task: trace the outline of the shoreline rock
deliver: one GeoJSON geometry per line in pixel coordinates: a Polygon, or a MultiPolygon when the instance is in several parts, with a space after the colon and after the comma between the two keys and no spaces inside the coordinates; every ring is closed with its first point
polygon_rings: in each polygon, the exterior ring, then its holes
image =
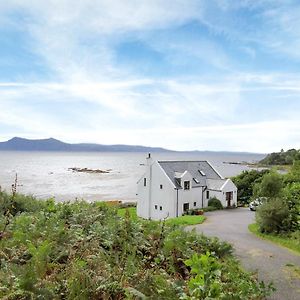
{"type": "Polygon", "coordinates": [[[75,167],[71,167],[73,168],[69,168],[67,169],[73,172],[77,172],[90,173],[103,174],[107,174],[111,172],[113,170],[109,169],[105,170],[97,169],[81,168],[75,167]]]}

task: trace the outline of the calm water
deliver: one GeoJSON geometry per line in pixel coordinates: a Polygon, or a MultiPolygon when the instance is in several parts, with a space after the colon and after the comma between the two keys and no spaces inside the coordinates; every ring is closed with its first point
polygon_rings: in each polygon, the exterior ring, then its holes
{"type": "MultiPolygon", "coordinates": [[[[80,153],[58,152],[0,152],[0,184],[1,188],[9,191],[14,180],[16,172],[18,175],[18,191],[22,193],[35,195],[40,198],[56,197],[54,198],[59,201],[70,200],[77,198],[83,198],[89,201],[98,200],[108,200],[115,199],[127,201],[136,201],[136,183],[145,171],[145,167],[140,165],[144,163],[146,154],[142,153],[80,153]],[[77,173],[67,170],[72,167],[99,169],[112,169],[111,173],[107,174],[99,174],[77,173]]],[[[245,166],[223,164],[223,161],[229,161],[236,162],[241,161],[254,162],[259,160],[265,155],[249,154],[244,154],[240,155],[211,153],[206,155],[202,154],[180,153],[156,153],[152,154],[153,159],[170,160],[209,160],[223,176],[227,177],[236,175],[248,168],[245,166]]]]}

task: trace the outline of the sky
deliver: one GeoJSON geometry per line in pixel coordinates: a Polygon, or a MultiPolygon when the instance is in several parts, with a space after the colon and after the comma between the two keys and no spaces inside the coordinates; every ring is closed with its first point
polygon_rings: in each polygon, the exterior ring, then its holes
{"type": "Polygon", "coordinates": [[[264,153],[300,147],[300,1],[294,0],[86,0],[0,0],[0,142],[16,136],[35,139],[52,137],[68,142],[84,142],[155,146],[178,150],[242,151],[264,153]]]}

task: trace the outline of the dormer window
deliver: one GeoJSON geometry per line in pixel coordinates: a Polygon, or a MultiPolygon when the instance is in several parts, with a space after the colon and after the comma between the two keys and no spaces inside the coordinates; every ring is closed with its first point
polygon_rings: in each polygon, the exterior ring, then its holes
{"type": "Polygon", "coordinates": [[[190,181],[184,181],[184,190],[189,190],[190,188],[190,181]]]}

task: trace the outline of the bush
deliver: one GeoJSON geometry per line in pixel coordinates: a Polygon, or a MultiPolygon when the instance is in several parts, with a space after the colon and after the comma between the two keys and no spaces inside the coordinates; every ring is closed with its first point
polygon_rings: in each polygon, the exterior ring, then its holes
{"type": "Polygon", "coordinates": [[[202,209],[196,208],[198,209],[190,209],[183,213],[185,214],[182,215],[200,215],[202,214],[204,210],[202,209]]]}
{"type": "Polygon", "coordinates": [[[271,198],[263,203],[257,210],[256,215],[256,221],[259,226],[259,230],[263,233],[277,233],[289,231],[291,227],[289,210],[288,206],[285,201],[279,198],[271,198]]]}
{"type": "Polygon", "coordinates": [[[208,206],[202,209],[204,210],[202,211],[206,212],[218,210],[216,207],[212,206],[208,206]]]}
{"type": "Polygon", "coordinates": [[[268,197],[273,198],[278,197],[281,195],[283,187],[283,176],[279,174],[275,171],[271,171],[271,172],[264,175],[262,179],[261,183],[255,185],[254,188],[254,195],[260,197],[268,197]]]}
{"type": "Polygon", "coordinates": [[[135,202],[124,202],[120,204],[119,203],[119,208],[123,208],[136,207],[137,205],[137,203],[135,202]]]}
{"type": "Polygon", "coordinates": [[[220,200],[215,197],[211,198],[208,201],[208,206],[211,207],[215,207],[217,209],[223,209],[223,206],[220,200]]]}

